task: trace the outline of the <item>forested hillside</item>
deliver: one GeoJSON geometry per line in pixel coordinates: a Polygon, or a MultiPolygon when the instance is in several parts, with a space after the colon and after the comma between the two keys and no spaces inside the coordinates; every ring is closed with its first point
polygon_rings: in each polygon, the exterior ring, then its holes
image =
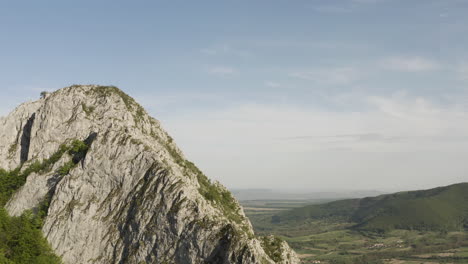
{"type": "Polygon", "coordinates": [[[384,231],[394,229],[448,231],[456,231],[468,228],[468,183],[457,184],[428,190],[404,192],[360,199],[341,200],[324,204],[314,205],[310,205],[279,214],[272,217],[272,223],[298,222],[305,221],[309,219],[322,219],[332,221],[341,221],[354,223],[353,228],[362,230],[379,231],[384,231]]]}

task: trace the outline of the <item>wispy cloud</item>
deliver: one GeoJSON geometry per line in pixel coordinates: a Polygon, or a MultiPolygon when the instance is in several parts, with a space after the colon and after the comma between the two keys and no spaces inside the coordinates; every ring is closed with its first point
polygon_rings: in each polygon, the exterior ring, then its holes
{"type": "Polygon", "coordinates": [[[350,0],[355,3],[366,4],[372,4],[384,2],[386,0],[350,0]]]}
{"type": "Polygon", "coordinates": [[[224,75],[222,76],[237,74],[238,72],[238,70],[234,68],[225,66],[217,66],[207,69],[208,73],[216,75],[224,75]]]}
{"type": "MultiPolygon", "coordinates": [[[[192,125],[204,130],[209,130],[213,129],[213,133],[205,133],[211,140],[214,134],[220,136],[229,134],[247,143],[280,139],[304,139],[309,138],[324,139],[331,138],[352,139],[357,142],[388,142],[406,138],[418,138],[422,139],[434,137],[445,138],[466,138],[468,134],[468,125],[461,121],[468,118],[468,109],[459,105],[441,106],[427,99],[419,97],[411,97],[401,93],[390,97],[372,96],[361,98],[361,103],[369,105],[366,109],[358,112],[345,112],[303,108],[285,105],[251,104],[245,104],[218,111],[197,115],[190,115],[191,120],[194,116],[201,118],[197,122],[194,118],[192,125]]],[[[420,146],[408,144],[404,145],[387,144],[388,148],[437,147],[434,145],[420,146]]],[[[186,119],[178,123],[175,117],[177,126],[186,126],[186,119]]],[[[180,128],[173,131],[183,133],[190,130],[180,128]]],[[[455,147],[447,145],[442,147],[455,147]]],[[[196,137],[200,135],[190,134],[196,137]]],[[[349,100],[359,100],[355,98],[349,100]]]]}
{"type": "Polygon", "coordinates": [[[468,108],[461,108],[457,105],[441,106],[426,99],[399,94],[391,97],[363,97],[360,103],[369,105],[368,109],[357,112],[347,111],[336,111],[287,105],[269,104],[243,104],[215,110],[206,110],[188,115],[173,116],[165,125],[190,158],[194,159],[210,176],[222,175],[222,182],[229,186],[239,186],[239,182],[247,181],[252,184],[275,186],[309,184],[320,182],[321,186],[336,186],[337,182],[344,186],[353,182],[366,182],[375,187],[391,186],[397,181],[404,181],[408,184],[417,185],[430,179],[440,179],[440,173],[446,172],[445,183],[454,182],[466,176],[466,155],[468,147],[468,108]]]}
{"type": "Polygon", "coordinates": [[[164,115],[168,114],[175,115],[185,110],[187,106],[192,104],[199,105],[213,105],[213,102],[222,102],[223,96],[219,94],[198,91],[196,92],[183,92],[173,93],[151,94],[147,93],[136,95],[135,99],[145,107],[148,111],[157,114],[154,116],[164,115]]]}
{"type": "Polygon", "coordinates": [[[348,13],[352,12],[352,9],[348,7],[343,6],[329,5],[324,5],[322,6],[315,6],[313,9],[317,12],[322,13],[337,14],[341,14],[348,13]]]}
{"type": "Polygon", "coordinates": [[[382,60],[380,64],[383,68],[390,70],[406,72],[417,72],[430,71],[435,70],[441,68],[440,64],[433,60],[421,57],[406,57],[398,56],[396,57],[392,57],[382,60]]]}
{"type": "Polygon", "coordinates": [[[464,81],[468,81],[468,63],[463,63],[458,66],[457,73],[460,79],[464,81]]]}
{"type": "Polygon", "coordinates": [[[215,55],[223,53],[226,53],[230,51],[231,49],[229,45],[223,44],[225,45],[214,46],[216,47],[205,48],[199,51],[201,52],[201,53],[209,55],[215,55]]]}
{"type": "Polygon", "coordinates": [[[241,49],[234,47],[231,45],[225,44],[221,44],[223,45],[216,45],[206,48],[201,49],[200,51],[202,54],[214,56],[217,55],[231,55],[243,57],[247,57],[251,55],[251,52],[241,49]]]}
{"type": "Polygon", "coordinates": [[[313,10],[320,13],[331,14],[342,14],[351,13],[356,10],[360,6],[358,5],[369,4],[374,4],[383,2],[386,0],[349,0],[351,1],[332,4],[313,6],[313,10]]]}
{"type": "Polygon", "coordinates": [[[343,140],[348,141],[358,141],[362,142],[367,141],[371,141],[375,142],[380,141],[385,142],[399,140],[404,139],[404,137],[400,136],[390,136],[379,133],[359,133],[357,134],[345,134],[341,135],[319,136],[296,136],[292,137],[280,138],[280,140],[306,140],[313,139],[311,140],[324,139],[343,140]]]}
{"type": "Polygon", "coordinates": [[[319,68],[302,71],[299,71],[291,73],[290,76],[296,78],[312,81],[316,83],[330,85],[346,85],[358,81],[361,77],[362,73],[358,69],[354,67],[337,67],[333,68],[319,68]]]}
{"type": "Polygon", "coordinates": [[[265,84],[265,86],[272,88],[276,88],[281,87],[281,84],[277,82],[271,81],[266,81],[265,84]]]}
{"type": "Polygon", "coordinates": [[[263,49],[268,48],[281,49],[285,48],[290,49],[338,49],[342,50],[344,49],[348,50],[359,49],[365,49],[369,47],[369,43],[342,41],[312,40],[308,39],[297,39],[273,38],[271,39],[250,39],[245,41],[245,45],[249,45],[257,49],[263,49]]]}

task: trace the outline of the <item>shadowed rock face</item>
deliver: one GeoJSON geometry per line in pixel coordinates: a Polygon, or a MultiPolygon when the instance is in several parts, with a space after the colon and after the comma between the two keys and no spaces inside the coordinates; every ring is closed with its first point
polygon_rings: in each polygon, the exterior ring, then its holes
{"type": "Polygon", "coordinates": [[[191,163],[186,160],[171,138],[161,127],[159,122],[147,115],[146,111],[118,88],[88,85],[63,88],[36,101],[20,105],[8,116],[0,119],[0,167],[11,170],[23,163],[25,167],[35,161],[47,159],[57,151],[62,144],[67,144],[76,139],[85,141],[89,147],[85,155],[78,158],[65,154],[57,161],[50,172],[29,175],[26,184],[8,201],[7,208],[11,215],[18,215],[27,209],[35,209],[47,195],[51,201],[42,231],[57,254],[61,256],[65,263],[298,263],[297,255],[283,242],[268,244],[269,238],[257,239],[242,209],[225,188],[218,183],[212,183],[191,163]],[[74,159],[77,165],[64,175],[57,172],[58,168],[74,159]]]}
{"type": "Polygon", "coordinates": [[[21,145],[20,162],[22,163],[27,161],[29,152],[29,146],[30,142],[32,125],[33,125],[35,117],[35,113],[32,114],[32,115],[27,121],[24,127],[23,128],[21,139],[21,145]]]}

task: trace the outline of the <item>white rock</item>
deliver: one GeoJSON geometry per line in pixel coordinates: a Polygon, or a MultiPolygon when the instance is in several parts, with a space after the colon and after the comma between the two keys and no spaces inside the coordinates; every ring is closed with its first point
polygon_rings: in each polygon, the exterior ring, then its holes
{"type": "MultiPolygon", "coordinates": [[[[96,137],[83,160],[65,176],[61,177],[54,171],[72,158],[66,153],[48,174],[30,174],[25,185],[8,201],[7,208],[11,215],[20,215],[25,209],[35,209],[48,193],[52,194],[51,202],[43,228],[43,232],[54,250],[67,263],[275,263],[265,252],[260,241],[254,237],[251,225],[237,201],[233,200],[231,210],[222,210],[220,204],[209,201],[199,192],[200,184],[196,169],[188,166],[182,153],[156,120],[152,118],[136,103],[116,88],[89,85],[67,87],[50,94],[37,101],[22,104],[6,117],[0,120],[0,167],[11,171],[25,161],[24,168],[33,161],[47,159],[58,150],[59,146],[74,139],[84,140],[95,133],[96,137]]],[[[280,246],[281,258],[277,263],[300,263],[296,255],[284,241],[280,246]]],[[[214,188],[226,192],[225,188],[216,183],[214,188]]]]}

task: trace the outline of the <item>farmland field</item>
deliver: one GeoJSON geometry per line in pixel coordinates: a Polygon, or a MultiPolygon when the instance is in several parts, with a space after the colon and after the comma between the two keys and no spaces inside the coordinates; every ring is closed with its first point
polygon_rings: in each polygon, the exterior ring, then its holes
{"type": "Polygon", "coordinates": [[[284,224],[280,223],[272,223],[272,217],[278,213],[284,213],[289,209],[303,206],[307,204],[325,202],[323,201],[299,200],[264,200],[260,201],[241,201],[245,211],[258,235],[276,235],[287,241],[297,252],[303,263],[313,263],[318,260],[322,263],[338,264],[367,263],[409,264],[462,263],[468,263],[468,233],[463,231],[457,232],[402,230],[397,229],[381,233],[359,231],[351,229],[352,223],[336,221],[317,220],[303,221],[295,223],[288,222],[284,224]]]}

